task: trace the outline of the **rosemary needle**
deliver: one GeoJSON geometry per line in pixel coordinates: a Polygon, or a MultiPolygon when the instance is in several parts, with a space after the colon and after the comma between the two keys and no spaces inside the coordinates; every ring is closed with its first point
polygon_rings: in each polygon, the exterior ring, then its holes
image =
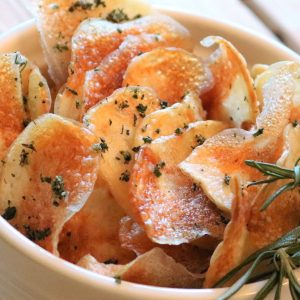
{"type": "Polygon", "coordinates": [[[216,283],[214,287],[218,287],[222,286],[231,279],[235,277],[244,267],[248,266],[247,272],[237,281],[222,295],[217,300],[225,300],[230,298],[242,288],[247,283],[251,282],[253,278],[252,274],[256,271],[259,266],[267,264],[273,267],[265,284],[255,297],[255,300],[263,300],[276,285],[275,300],[279,300],[281,292],[282,285],[284,278],[288,278],[289,284],[290,292],[293,299],[300,299],[300,285],[293,271],[300,266],[300,226],[299,226],[282,237],[274,243],[259,250],[245,259],[242,263],[227,274],[216,283]]]}
{"type": "Polygon", "coordinates": [[[300,165],[298,165],[300,159],[298,159],[295,164],[293,169],[289,169],[278,166],[279,165],[250,160],[246,160],[245,163],[249,166],[254,168],[260,171],[264,175],[269,177],[264,180],[251,182],[248,186],[260,185],[261,184],[266,184],[280,180],[290,180],[283,185],[269,197],[261,207],[261,211],[265,210],[275,199],[283,193],[287,191],[292,190],[299,186],[300,186],[300,165]]]}

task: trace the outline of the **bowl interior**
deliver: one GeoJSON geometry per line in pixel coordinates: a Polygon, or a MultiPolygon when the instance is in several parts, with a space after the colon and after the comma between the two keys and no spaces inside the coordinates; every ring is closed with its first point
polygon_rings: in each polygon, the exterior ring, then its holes
{"type": "MultiPolygon", "coordinates": [[[[77,300],[85,299],[88,293],[88,299],[108,300],[117,299],[143,299],[147,300],[162,299],[207,299],[214,299],[223,292],[223,289],[214,290],[210,289],[202,290],[185,290],[149,287],[124,282],[117,287],[112,279],[97,275],[79,268],[49,254],[32,243],[17,232],[13,228],[0,218],[0,256],[2,260],[0,268],[0,293],[7,295],[5,299],[73,299],[77,300]],[[6,286],[12,285],[13,290],[10,295],[2,283],[6,286]],[[30,276],[26,276],[28,269],[32,271],[30,276]],[[16,273],[16,268],[21,271],[16,273]]],[[[251,31],[205,17],[173,10],[160,10],[173,17],[186,26],[192,33],[195,40],[200,40],[208,35],[220,35],[232,42],[246,58],[248,64],[263,63],[269,64],[281,60],[299,60],[299,55],[275,41],[255,34],[251,31]]],[[[40,67],[45,75],[47,70],[39,40],[39,36],[33,19],[0,36],[0,53],[20,51],[40,67]]],[[[257,289],[262,283],[255,283],[243,288],[237,299],[251,299],[257,289]]],[[[196,51],[201,55],[207,55],[210,51],[199,46],[196,51]]]]}

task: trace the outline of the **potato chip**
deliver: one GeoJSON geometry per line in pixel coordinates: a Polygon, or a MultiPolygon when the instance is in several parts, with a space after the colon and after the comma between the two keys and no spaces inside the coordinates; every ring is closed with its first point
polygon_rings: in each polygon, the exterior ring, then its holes
{"type": "Polygon", "coordinates": [[[129,205],[135,219],[144,230],[150,239],[156,243],[163,244],[177,245],[189,242],[203,236],[208,235],[221,239],[225,225],[222,222],[222,218],[219,211],[203,192],[190,178],[183,174],[177,166],[177,164],[187,157],[193,148],[202,143],[208,138],[219,132],[225,128],[223,123],[215,121],[202,121],[191,124],[188,128],[167,137],[162,137],[153,141],[150,145],[143,146],[136,159],[131,178],[130,185],[130,192],[129,205]]]}
{"type": "Polygon", "coordinates": [[[201,249],[195,245],[189,244],[184,244],[176,246],[164,245],[160,245],[153,242],[148,238],[145,232],[133,219],[127,216],[121,220],[120,233],[120,240],[123,248],[136,252],[135,253],[139,256],[156,247],[158,247],[162,249],[178,263],[182,264],[184,266],[191,272],[196,273],[201,273],[208,269],[209,261],[212,252],[209,250],[201,249]]]}
{"type": "MultiPolygon", "coordinates": [[[[286,192],[278,197],[266,210],[260,211],[263,204],[270,196],[285,183],[281,181],[277,181],[264,186],[259,189],[254,200],[250,194],[246,190],[242,198],[238,197],[233,201],[233,216],[225,232],[224,241],[216,250],[212,258],[211,264],[206,276],[205,286],[210,287],[232,269],[237,266],[249,255],[259,249],[274,242],[282,236],[299,225],[300,211],[300,198],[298,189],[286,192]]],[[[283,153],[277,164],[289,169],[293,168],[295,163],[299,157],[300,149],[299,139],[300,137],[300,126],[295,127],[288,125],[285,131],[285,144],[283,153]]]]}
{"type": "Polygon", "coordinates": [[[186,93],[191,92],[198,96],[199,96],[201,91],[209,87],[211,74],[209,70],[199,57],[182,49],[174,48],[158,48],[134,58],[131,62],[124,76],[123,86],[132,85],[147,86],[153,88],[158,94],[159,98],[164,99],[173,104],[186,95],[186,93]]]}
{"type": "Polygon", "coordinates": [[[219,47],[209,58],[207,62],[212,74],[214,83],[211,89],[201,95],[204,106],[208,113],[208,119],[212,119],[224,121],[233,126],[248,129],[255,124],[256,117],[259,111],[255,91],[253,87],[253,81],[247,68],[246,62],[244,58],[232,44],[223,38],[215,36],[208,36],[200,43],[205,47],[210,47],[217,43],[219,47]]]}
{"type": "Polygon", "coordinates": [[[108,19],[112,21],[119,22],[126,21],[149,13],[152,9],[142,0],[119,0],[99,1],[87,0],[83,1],[65,0],[33,0],[36,10],[37,22],[41,37],[42,45],[49,68],[49,72],[56,85],[59,87],[66,81],[68,73],[68,66],[71,56],[71,39],[78,25],[85,19],[93,17],[100,17],[108,19]]]}
{"type": "Polygon", "coordinates": [[[49,111],[51,103],[51,98],[46,80],[41,75],[37,67],[30,63],[27,58],[16,52],[17,53],[4,54],[0,55],[0,126],[0,160],[4,159],[5,154],[12,143],[22,131],[27,124],[38,116],[49,111]]]}
{"type": "MultiPolygon", "coordinates": [[[[170,45],[173,43],[155,34],[142,34],[135,36],[130,36],[126,37],[120,47],[104,58],[100,65],[96,68],[86,73],[86,77],[84,87],[83,103],[85,111],[106,97],[112,94],[113,91],[122,86],[123,77],[128,65],[133,58],[141,53],[149,51],[155,48],[166,45],[170,45]]],[[[131,84],[131,86],[144,86],[137,84],[137,85],[131,84]]]]}
{"type": "Polygon", "coordinates": [[[0,211],[2,216],[27,237],[49,251],[56,254],[59,234],[65,222],[84,205],[93,189],[96,177],[98,162],[98,156],[91,146],[97,141],[95,136],[88,130],[79,125],[52,114],[46,114],[28,125],[11,147],[5,159],[5,163],[2,169],[0,185],[1,192],[0,201],[0,211]]]}
{"type": "Polygon", "coordinates": [[[102,157],[100,161],[100,167],[99,171],[101,175],[107,183],[112,194],[121,207],[127,212],[131,210],[128,204],[128,183],[134,159],[134,154],[137,149],[134,149],[134,141],[135,131],[142,119],[147,115],[160,108],[160,101],[154,92],[150,88],[136,87],[130,87],[126,88],[122,88],[116,91],[106,100],[102,102],[88,111],[84,118],[86,125],[99,137],[98,151],[101,152],[102,157]]]}
{"type": "MultiPolygon", "coordinates": [[[[187,29],[168,16],[160,15],[152,15],[126,23],[120,24],[115,24],[99,19],[92,19],[84,22],[80,25],[73,38],[72,45],[72,58],[70,66],[70,74],[66,86],[58,97],[55,108],[55,112],[61,115],[75,119],[80,120],[85,111],[82,101],[83,93],[83,87],[85,79],[85,73],[98,67],[106,56],[118,49],[123,42],[128,36],[146,34],[156,35],[157,39],[164,41],[164,45],[178,47],[191,50],[193,45],[190,34],[187,29]]],[[[116,54],[124,52],[120,51],[112,55],[113,60],[116,54]]],[[[117,64],[114,62],[115,70],[117,70],[117,64]]],[[[124,54],[131,53],[125,50],[124,54]]],[[[132,53],[136,53],[133,47],[132,53]]],[[[96,81],[94,86],[98,87],[96,81]]]]}
{"type": "MultiPolygon", "coordinates": [[[[231,209],[231,205],[234,195],[230,182],[230,178],[237,176],[241,182],[241,185],[245,185],[249,181],[259,179],[262,175],[256,170],[247,166],[244,160],[256,160],[273,163],[277,161],[281,154],[283,145],[282,134],[285,127],[288,123],[291,115],[293,98],[295,95],[295,73],[292,69],[298,69],[297,64],[287,63],[278,68],[263,86],[257,88],[263,89],[264,106],[262,111],[258,117],[256,123],[257,129],[251,131],[247,131],[240,129],[229,129],[213,137],[201,146],[195,149],[192,153],[185,161],[180,164],[180,168],[202,187],[205,193],[220,209],[229,214],[231,209]]],[[[253,194],[257,190],[253,188],[253,194]]]]}
{"type": "MultiPolygon", "coordinates": [[[[148,115],[143,118],[136,130],[135,139],[135,147],[137,147],[144,144],[144,139],[149,136],[153,140],[161,136],[165,136],[170,135],[174,133],[176,129],[181,131],[185,130],[189,123],[196,122],[205,119],[205,112],[204,112],[200,101],[197,95],[188,92],[181,103],[176,103],[171,106],[155,111],[148,115]]],[[[169,104],[163,100],[162,107],[166,106],[169,104]]]]}
{"type": "Polygon", "coordinates": [[[176,263],[174,259],[169,256],[160,248],[153,248],[152,250],[140,256],[130,263],[121,267],[119,266],[99,264],[92,256],[85,257],[77,264],[80,266],[99,274],[114,277],[119,282],[123,280],[136,283],[162,287],[185,288],[198,288],[202,286],[202,276],[198,274],[194,274],[188,271],[185,267],[178,263],[176,263]]]}
{"type": "Polygon", "coordinates": [[[100,262],[112,262],[120,264],[125,264],[135,258],[135,254],[132,251],[122,248],[119,239],[119,224],[121,219],[125,214],[113,198],[109,192],[106,185],[102,180],[98,178],[93,191],[83,208],[77,213],[65,224],[60,236],[60,240],[58,248],[61,257],[73,263],[77,263],[82,257],[89,254],[96,258],[100,262]]]}

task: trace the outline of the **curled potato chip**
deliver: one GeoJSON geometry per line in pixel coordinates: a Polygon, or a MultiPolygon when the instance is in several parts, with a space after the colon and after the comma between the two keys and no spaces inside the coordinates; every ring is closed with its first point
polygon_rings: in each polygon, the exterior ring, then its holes
{"type": "Polygon", "coordinates": [[[149,145],[142,147],[136,159],[131,178],[130,185],[130,195],[129,202],[133,217],[145,231],[148,237],[153,241],[160,244],[164,244],[177,245],[191,241],[203,236],[208,235],[221,239],[223,234],[224,226],[220,212],[214,205],[189,177],[183,174],[177,166],[177,164],[187,157],[193,148],[202,143],[208,138],[219,132],[225,128],[223,123],[215,121],[201,121],[191,124],[184,132],[178,132],[172,136],[164,137],[155,140],[149,145]]]}
{"type": "Polygon", "coordinates": [[[79,125],[52,114],[47,114],[30,123],[15,141],[11,147],[5,159],[5,163],[2,169],[0,185],[1,192],[0,199],[0,211],[2,216],[27,237],[49,251],[56,254],[59,234],[65,222],[82,207],[92,191],[96,177],[98,161],[98,155],[92,150],[92,146],[96,141],[96,137],[88,130],[79,125]]]}
{"type": "MultiPolygon", "coordinates": [[[[158,40],[163,40],[167,45],[191,50],[193,45],[189,31],[171,18],[163,15],[152,15],[143,18],[121,24],[115,24],[99,19],[93,19],[85,21],[80,25],[75,34],[72,41],[72,58],[70,66],[70,74],[66,86],[58,97],[55,108],[55,112],[64,116],[79,120],[85,112],[84,105],[82,105],[83,89],[85,78],[85,73],[98,67],[104,58],[120,47],[123,42],[128,36],[145,34],[156,35],[158,40]]],[[[119,57],[113,57],[121,51],[111,55],[114,60],[119,57]]],[[[115,69],[118,64],[114,63],[115,69]]],[[[124,55],[130,53],[125,51],[124,55]]],[[[98,87],[96,81],[94,86],[98,87]]]]}
{"type": "Polygon", "coordinates": [[[187,268],[189,272],[197,273],[201,273],[208,269],[207,268],[209,264],[209,260],[211,256],[211,251],[203,249],[191,244],[184,244],[176,246],[164,245],[160,245],[153,242],[148,238],[145,232],[133,219],[126,215],[121,221],[119,237],[123,248],[136,252],[135,253],[139,256],[156,247],[163,249],[165,253],[172,257],[176,262],[181,264],[187,268]]]}
{"type": "Polygon", "coordinates": [[[106,18],[112,21],[119,22],[130,20],[138,16],[147,14],[152,10],[143,0],[121,0],[99,1],[85,0],[87,1],[61,0],[33,0],[34,3],[38,22],[37,22],[41,37],[42,45],[49,68],[49,72],[56,85],[59,87],[66,81],[68,72],[67,71],[71,56],[71,39],[78,25],[84,20],[91,17],[99,17],[106,18]]]}
{"type": "Polygon", "coordinates": [[[150,88],[134,87],[122,88],[116,91],[108,98],[88,111],[84,118],[86,124],[96,135],[99,139],[99,147],[98,151],[101,152],[100,166],[99,171],[101,175],[107,183],[112,194],[121,207],[127,212],[131,210],[128,206],[128,184],[133,163],[135,151],[134,146],[134,141],[135,131],[143,117],[160,108],[160,101],[154,92],[150,88]]]}
{"type": "MultiPolygon", "coordinates": [[[[273,163],[277,161],[281,154],[283,145],[282,134],[285,127],[288,124],[292,110],[293,97],[297,96],[295,87],[297,80],[295,76],[300,65],[294,63],[285,63],[273,73],[265,84],[261,87],[264,100],[264,106],[262,111],[258,117],[256,123],[257,129],[252,131],[247,131],[240,129],[229,129],[213,137],[201,146],[195,149],[189,157],[179,165],[184,172],[192,177],[194,181],[200,185],[208,196],[220,209],[229,214],[231,209],[231,205],[234,195],[230,182],[230,178],[237,176],[240,180],[242,185],[246,185],[248,181],[259,179],[262,175],[256,170],[247,166],[244,160],[256,160],[273,163]]],[[[251,190],[256,193],[254,186],[251,190]]]]}
{"type": "MultiPolygon", "coordinates": [[[[233,202],[233,215],[231,221],[226,229],[223,242],[216,250],[212,258],[209,270],[206,275],[205,286],[210,287],[232,269],[237,266],[249,255],[257,250],[274,242],[282,236],[299,225],[300,211],[299,202],[300,198],[298,190],[288,191],[281,195],[264,211],[260,211],[263,204],[270,196],[284,184],[281,180],[269,184],[260,188],[253,200],[251,195],[245,191],[242,196],[238,196],[233,202]]],[[[295,163],[299,157],[300,151],[300,126],[295,127],[288,125],[285,131],[284,138],[285,142],[283,154],[279,159],[277,164],[289,169],[293,168],[295,163]]]]}
{"type": "Polygon", "coordinates": [[[49,111],[51,104],[51,98],[48,86],[46,81],[39,71],[37,67],[28,61],[27,58],[16,52],[17,53],[5,54],[0,55],[0,159],[3,159],[9,147],[16,138],[28,123],[40,115],[49,111]]]}
{"type": "Polygon", "coordinates": [[[160,98],[166,100],[171,103],[176,103],[180,99],[188,92],[192,92],[199,97],[201,91],[209,86],[210,73],[208,69],[199,57],[182,49],[172,48],[158,48],[134,58],[131,62],[124,76],[123,86],[131,85],[148,86],[154,89],[160,98]]]}
{"type": "Polygon", "coordinates": [[[110,276],[122,280],[141,284],[164,287],[183,288],[198,288],[202,286],[202,276],[198,274],[194,274],[188,271],[183,265],[176,263],[174,259],[169,256],[160,248],[153,248],[153,249],[140,256],[130,263],[123,266],[116,266],[100,264],[91,256],[84,257],[78,264],[80,266],[87,269],[102,275],[110,276]]]}
{"type": "Polygon", "coordinates": [[[73,263],[77,263],[82,257],[89,254],[96,258],[100,262],[115,262],[121,264],[125,264],[135,258],[135,254],[132,251],[122,248],[119,239],[119,222],[124,215],[123,211],[112,197],[106,185],[101,178],[98,178],[93,191],[83,208],[77,213],[65,224],[60,236],[60,240],[58,250],[61,257],[73,263]]]}
{"type": "MultiPolygon", "coordinates": [[[[189,93],[184,97],[184,100],[180,103],[176,103],[169,107],[155,111],[145,117],[140,123],[136,130],[135,139],[135,147],[139,146],[144,144],[144,138],[149,137],[153,140],[161,136],[165,136],[173,134],[177,130],[184,130],[188,125],[190,123],[202,120],[205,118],[205,112],[204,112],[200,101],[197,95],[189,93]]],[[[167,102],[162,102],[163,105],[167,105],[167,102]]]]}
{"type": "MultiPolygon", "coordinates": [[[[86,77],[84,87],[83,103],[85,111],[106,97],[112,94],[113,91],[122,86],[123,76],[131,60],[140,53],[149,51],[155,48],[169,44],[173,44],[162,37],[155,34],[142,34],[135,36],[128,36],[123,42],[117,50],[106,56],[98,67],[86,73],[86,77]]],[[[135,85],[133,84],[130,86],[138,86],[139,84],[135,85]]]]}
{"type": "Polygon", "coordinates": [[[209,119],[221,120],[226,122],[234,127],[240,127],[246,129],[250,129],[255,123],[256,117],[259,111],[255,92],[253,86],[253,81],[247,68],[246,62],[244,58],[232,44],[223,38],[215,36],[209,36],[200,43],[205,47],[210,47],[217,43],[219,48],[210,56],[207,63],[212,73],[213,81],[212,87],[201,95],[205,109],[207,110],[209,119]]]}

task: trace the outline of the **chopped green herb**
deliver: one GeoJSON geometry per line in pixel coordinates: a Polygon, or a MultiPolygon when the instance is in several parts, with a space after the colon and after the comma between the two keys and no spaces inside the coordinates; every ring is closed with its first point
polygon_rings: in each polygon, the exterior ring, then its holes
{"type": "Polygon", "coordinates": [[[42,183],[47,183],[51,184],[52,180],[53,179],[49,176],[42,176],[42,174],[40,174],[40,179],[42,183]]]}
{"type": "Polygon", "coordinates": [[[16,217],[17,210],[15,206],[11,206],[11,202],[12,201],[8,200],[8,207],[7,207],[2,215],[3,218],[7,221],[11,220],[16,217]]]}
{"type": "Polygon", "coordinates": [[[71,93],[76,96],[78,96],[78,92],[71,88],[67,86],[65,88],[71,93]]]}
{"type": "Polygon", "coordinates": [[[121,284],[121,276],[114,276],[115,282],[117,284],[121,284]]]}
{"type": "Polygon", "coordinates": [[[168,102],[167,101],[163,101],[163,99],[160,103],[161,108],[164,109],[168,107],[168,102]]]}
{"type": "Polygon", "coordinates": [[[133,93],[132,98],[137,99],[138,99],[138,93],[139,91],[136,87],[133,91],[133,93]]]}
{"type": "Polygon", "coordinates": [[[53,192],[60,200],[66,197],[67,195],[67,193],[64,188],[64,181],[62,176],[57,176],[52,180],[51,187],[53,192]]]}
{"type": "Polygon", "coordinates": [[[117,32],[121,34],[123,31],[119,28],[117,28],[117,32]]]}
{"type": "Polygon", "coordinates": [[[109,149],[107,144],[105,140],[102,138],[100,138],[100,143],[96,144],[95,143],[92,147],[92,149],[95,151],[99,153],[100,152],[105,153],[109,149]]]}
{"type": "Polygon", "coordinates": [[[91,10],[91,9],[99,7],[101,5],[102,7],[106,7],[106,5],[105,1],[101,0],[94,0],[94,3],[80,1],[80,0],[79,1],[75,1],[69,8],[68,10],[72,13],[73,12],[76,10],[80,9],[83,10],[91,10]]]}
{"type": "Polygon", "coordinates": [[[133,152],[138,153],[141,147],[142,146],[136,146],[138,147],[133,147],[132,150],[133,152]]]}
{"type": "Polygon", "coordinates": [[[78,109],[81,107],[81,104],[79,100],[76,100],[75,105],[77,110],[78,109]]]}
{"type": "Polygon", "coordinates": [[[16,54],[15,61],[14,63],[17,65],[19,65],[20,69],[20,73],[21,72],[26,68],[28,62],[26,58],[19,54],[16,54]]]}
{"type": "Polygon", "coordinates": [[[162,175],[161,171],[165,166],[166,165],[165,162],[164,163],[163,161],[155,165],[153,172],[156,177],[160,177],[162,175]]]}
{"type": "Polygon", "coordinates": [[[263,134],[264,130],[264,128],[260,128],[252,135],[255,137],[259,136],[259,135],[263,134]]]}
{"type": "Polygon", "coordinates": [[[20,163],[19,163],[22,167],[29,164],[29,160],[28,155],[29,157],[29,152],[26,152],[25,149],[22,149],[20,156],[20,163]]]}
{"type": "Polygon", "coordinates": [[[32,241],[39,241],[44,240],[51,234],[51,230],[50,228],[46,228],[42,230],[33,229],[28,225],[23,225],[23,226],[25,230],[25,235],[32,241]]]}
{"type": "Polygon", "coordinates": [[[295,119],[292,123],[292,126],[295,127],[300,123],[297,122],[299,121],[295,119]]]}
{"type": "Polygon", "coordinates": [[[125,22],[130,20],[128,16],[124,11],[123,9],[118,9],[120,8],[112,10],[106,17],[106,20],[111,22],[114,23],[120,23],[125,22]]]}
{"type": "Polygon", "coordinates": [[[127,169],[125,172],[121,173],[120,177],[119,178],[120,181],[128,182],[130,179],[130,173],[127,169]]]}
{"type": "Polygon", "coordinates": [[[231,177],[229,175],[225,174],[224,181],[225,184],[228,185],[230,184],[231,177]]]}
{"type": "Polygon", "coordinates": [[[197,144],[197,146],[202,145],[205,141],[206,140],[205,137],[203,137],[200,133],[199,135],[195,135],[195,139],[197,144]]]}
{"type": "Polygon", "coordinates": [[[36,152],[36,149],[34,145],[34,144],[33,140],[30,144],[25,144],[25,143],[21,145],[24,147],[28,149],[30,149],[34,152],[36,152]]]}
{"type": "Polygon", "coordinates": [[[176,128],[175,133],[176,135],[180,135],[184,133],[183,132],[181,128],[176,128]]]}
{"type": "Polygon", "coordinates": [[[129,151],[120,151],[120,153],[123,157],[124,161],[124,164],[127,164],[131,161],[132,157],[129,151]]]}
{"type": "Polygon", "coordinates": [[[124,101],[122,101],[119,105],[118,107],[120,107],[118,108],[122,110],[129,107],[128,101],[126,100],[124,101]]]}
{"type": "Polygon", "coordinates": [[[151,144],[152,140],[152,138],[148,136],[144,137],[143,138],[144,143],[149,144],[151,144]]]}
{"type": "Polygon", "coordinates": [[[136,108],[139,113],[141,117],[145,117],[145,113],[147,109],[147,106],[146,106],[141,103],[140,104],[136,106],[136,108]]]}
{"type": "Polygon", "coordinates": [[[68,51],[69,49],[69,47],[67,45],[63,44],[59,44],[57,43],[53,48],[59,52],[61,53],[65,51],[68,51]]]}
{"type": "Polygon", "coordinates": [[[134,113],[134,117],[132,118],[134,118],[133,123],[134,128],[135,127],[138,119],[136,115],[134,113]]]}

